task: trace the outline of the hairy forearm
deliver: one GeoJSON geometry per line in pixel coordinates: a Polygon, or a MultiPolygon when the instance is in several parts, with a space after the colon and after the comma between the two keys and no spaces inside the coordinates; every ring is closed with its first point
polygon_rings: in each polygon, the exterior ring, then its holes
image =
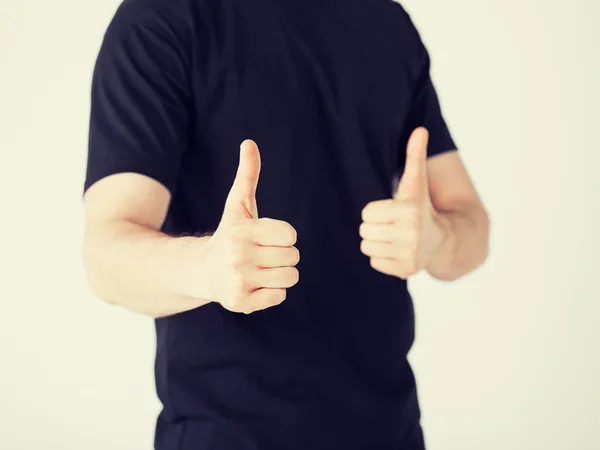
{"type": "Polygon", "coordinates": [[[444,237],[432,259],[427,266],[427,270],[433,277],[443,281],[453,281],[472,271],[484,263],[488,254],[489,232],[489,220],[487,214],[481,205],[459,208],[453,211],[437,211],[436,220],[443,231],[444,237]]]}
{"type": "Polygon", "coordinates": [[[198,274],[193,297],[189,288],[191,274],[185,272],[190,260],[201,257],[203,248],[209,238],[181,237],[171,237],[157,231],[126,221],[117,221],[110,223],[87,225],[84,247],[84,257],[87,279],[95,294],[109,303],[122,306],[135,312],[154,317],[166,316],[193,309],[210,302],[198,294],[202,293],[202,277],[198,274]]]}

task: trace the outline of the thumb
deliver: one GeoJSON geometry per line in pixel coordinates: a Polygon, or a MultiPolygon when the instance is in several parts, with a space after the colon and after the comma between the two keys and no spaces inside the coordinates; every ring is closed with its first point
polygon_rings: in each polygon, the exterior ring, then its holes
{"type": "Polygon", "coordinates": [[[403,174],[396,193],[396,198],[402,200],[415,200],[424,199],[428,194],[427,165],[427,148],[429,135],[427,130],[423,127],[418,127],[412,134],[408,142],[406,153],[406,162],[403,174]]]}
{"type": "Polygon", "coordinates": [[[259,150],[255,142],[249,139],[242,142],[240,149],[240,159],[235,179],[225,204],[224,217],[232,219],[249,218],[258,218],[258,214],[256,200],[256,190],[259,178],[261,163],[259,150]]]}

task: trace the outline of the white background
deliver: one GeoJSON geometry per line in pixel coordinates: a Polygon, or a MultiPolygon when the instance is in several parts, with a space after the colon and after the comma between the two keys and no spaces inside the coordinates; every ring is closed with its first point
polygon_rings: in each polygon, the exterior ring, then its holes
{"type": "MultiPolygon", "coordinates": [[[[432,54],[434,76],[448,122],[493,221],[491,255],[486,267],[454,284],[443,284],[421,274],[410,282],[417,309],[417,341],[411,356],[418,379],[426,437],[430,450],[600,450],[600,293],[598,267],[600,212],[600,57],[600,6],[598,0],[500,0],[414,0],[405,2],[432,54]]],[[[116,7],[117,0],[0,0],[0,450],[150,450],[159,406],[153,387],[154,326],[151,320],[106,305],[93,297],[85,285],[81,257],[82,219],[81,196],[86,155],[90,76],[102,35],[116,7]]]]}

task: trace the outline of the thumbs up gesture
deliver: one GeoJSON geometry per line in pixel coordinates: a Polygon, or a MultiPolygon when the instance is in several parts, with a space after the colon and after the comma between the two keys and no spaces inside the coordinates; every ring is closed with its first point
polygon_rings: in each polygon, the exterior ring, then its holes
{"type": "Polygon", "coordinates": [[[286,297],[286,290],[298,282],[299,274],[295,267],[299,260],[299,252],[294,246],[296,239],[296,230],[289,224],[283,221],[267,218],[258,218],[257,204],[255,195],[260,173],[260,156],[258,148],[252,140],[246,140],[241,144],[239,164],[236,177],[227,199],[220,224],[207,245],[205,274],[209,283],[209,295],[211,300],[219,303],[228,310],[247,314],[280,304],[286,297]]]}
{"type": "Polygon", "coordinates": [[[405,169],[394,198],[371,202],[362,211],[363,222],[358,232],[362,238],[361,251],[370,258],[371,266],[379,272],[405,279],[426,267],[443,238],[443,232],[436,220],[436,214],[429,195],[427,172],[427,157],[428,131],[421,127],[414,131],[409,140],[407,148],[405,169]]]}

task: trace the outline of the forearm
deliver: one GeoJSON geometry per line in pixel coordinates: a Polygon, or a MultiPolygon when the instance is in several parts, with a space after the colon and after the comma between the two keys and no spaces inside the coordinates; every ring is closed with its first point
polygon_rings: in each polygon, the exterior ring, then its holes
{"type": "Polygon", "coordinates": [[[489,220],[487,214],[481,204],[449,211],[437,211],[436,220],[440,226],[444,237],[426,269],[433,277],[443,281],[453,281],[472,271],[484,263],[488,254],[489,228],[489,220]]]}
{"type": "Polygon", "coordinates": [[[87,226],[84,248],[84,256],[87,280],[95,294],[109,303],[119,305],[135,312],[154,317],[160,317],[174,314],[196,308],[210,302],[203,297],[202,278],[199,273],[194,282],[194,292],[192,296],[190,285],[194,274],[189,274],[190,261],[202,258],[202,250],[209,238],[181,237],[176,238],[168,236],[163,233],[126,221],[87,226]]]}

